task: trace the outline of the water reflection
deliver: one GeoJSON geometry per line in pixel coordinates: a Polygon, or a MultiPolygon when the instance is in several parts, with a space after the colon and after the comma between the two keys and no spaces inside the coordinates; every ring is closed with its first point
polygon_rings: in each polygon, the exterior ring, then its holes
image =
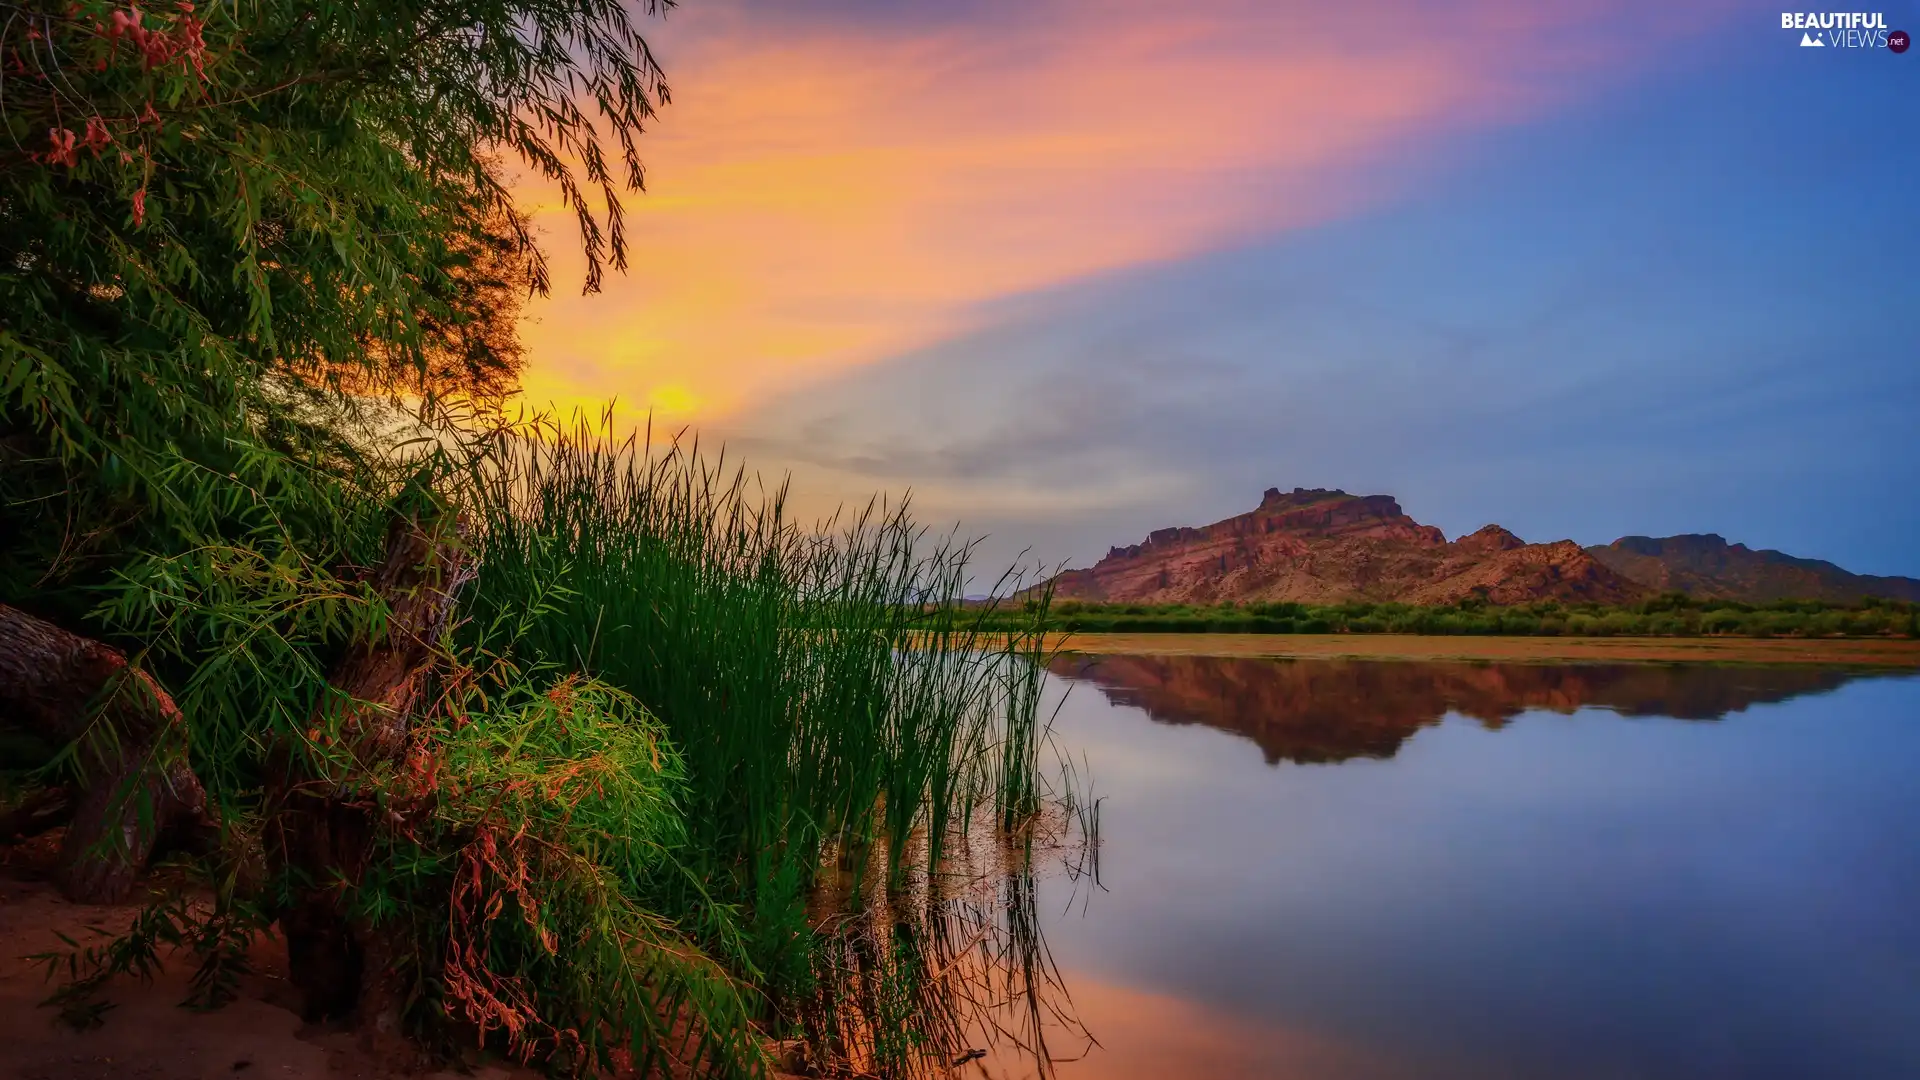
{"type": "Polygon", "coordinates": [[[1064,653],[1051,664],[1054,674],[1094,684],[1112,704],[1141,708],[1160,723],[1202,725],[1242,735],[1259,745],[1269,763],[1331,763],[1357,758],[1391,759],[1414,733],[1456,712],[1495,730],[1528,709],[1568,713],[1584,707],[1604,707],[1625,715],[1713,721],[1753,705],[1833,690],[1866,673],[1808,667],[1747,667],[1631,664],[1609,665],[1482,664],[1362,660],[1346,661],[1178,656],[1091,656],[1064,653]]]}
{"type": "MultiPolygon", "coordinates": [[[[1100,892],[1043,878],[1037,910],[1080,1017],[1102,1045],[1060,1069],[1063,1080],[1193,1076],[1333,1080],[1732,1080],[1920,1076],[1920,794],[1920,678],[1804,668],[1631,667],[1107,657],[1061,661],[1055,739],[1089,770],[1100,795],[1100,892]]],[[[1013,1064],[965,1075],[1030,1076],[1013,1064]]]]}

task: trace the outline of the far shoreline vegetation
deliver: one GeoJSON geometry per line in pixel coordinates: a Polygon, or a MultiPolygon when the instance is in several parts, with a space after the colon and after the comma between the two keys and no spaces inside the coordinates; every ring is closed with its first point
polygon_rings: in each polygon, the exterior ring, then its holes
{"type": "Polygon", "coordinates": [[[1630,605],[1581,604],[1546,601],[1502,607],[1475,600],[1440,606],[1365,602],[1319,605],[1285,602],[1198,604],[1137,604],[1055,600],[1047,608],[1037,599],[1026,600],[1025,611],[1014,604],[985,617],[996,630],[1028,629],[1037,612],[1049,632],[1078,633],[1319,635],[1332,634],[1386,634],[1447,636],[1583,637],[1920,638],[1920,604],[1868,597],[1851,604],[1785,599],[1756,603],[1665,593],[1630,605]]]}

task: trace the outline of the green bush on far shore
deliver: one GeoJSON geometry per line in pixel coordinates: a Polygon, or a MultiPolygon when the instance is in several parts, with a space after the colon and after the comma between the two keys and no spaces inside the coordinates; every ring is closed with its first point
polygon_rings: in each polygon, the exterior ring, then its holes
{"type": "MultiPolygon", "coordinates": [[[[1552,601],[1500,607],[1476,600],[1438,606],[1361,602],[1316,606],[1289,602],[1204,605],[1111,604],[1056,600],[1046,623],[1051,630],[1073,632],[1325,634],[1330,633],[1386,633],[1440,635],[1577,636],[1900,637],[1920,637],[1920,604],[1867,597],[1851,605],[1808,600],[1780,600],[1757,604],[1667,593],[1630,605],[1570,604],[1552,601]]],[[[1004,614],[1008,630],[1015,627],[1014,611],[1004,614]]]]}

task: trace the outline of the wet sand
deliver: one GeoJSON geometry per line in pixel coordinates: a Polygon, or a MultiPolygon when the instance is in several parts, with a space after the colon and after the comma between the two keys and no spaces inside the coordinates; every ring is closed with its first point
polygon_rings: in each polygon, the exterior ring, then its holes
{"type": "Polygon", "coordinates": [[[1071,653],[1232,657],[1590,663],[1632,663],[1811,664],[1829,666],[1920,669],[1920,639],[1820,639],[1435,636],[1384,634],[1341,634],[1317,635],[1204,633],[1074,633],[1051,638],[1048,645],[1071,653]]]}

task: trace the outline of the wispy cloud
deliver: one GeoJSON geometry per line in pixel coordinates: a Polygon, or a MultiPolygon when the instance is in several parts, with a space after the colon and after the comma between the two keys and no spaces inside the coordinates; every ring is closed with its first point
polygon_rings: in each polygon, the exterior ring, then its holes
{"type": "MultiPolygon", "coordinates": [[[[780,391],[976,327],[989,301],[1113,270],[1178,257],[1337,216],[1394,194],[1407,177],[1369,165],[1403,160],[1455,133],[1543,112],[1622,68],[1634,51],[1707,22],[1705,7],[1683,19],[1650,3],[1648,19],[1621,19],[1622,5],[1521,2],[1282,4],[1221,0],[1187,3],[1057,2],[951,6],[925,18],[842,7],[816,18],[728,3],[689,5],[653,35],[672,72],[676,99],[645,145],[652,190],[631,207],[634,267],[598,297],[559,296],[533,309],[529,398],[581,403],[618,395],[629,410],[653,409],[670,420],[724,417],[780,391]]],[[[566,249],[566,214],[545,203],[537,218],[566,249]]]]}

